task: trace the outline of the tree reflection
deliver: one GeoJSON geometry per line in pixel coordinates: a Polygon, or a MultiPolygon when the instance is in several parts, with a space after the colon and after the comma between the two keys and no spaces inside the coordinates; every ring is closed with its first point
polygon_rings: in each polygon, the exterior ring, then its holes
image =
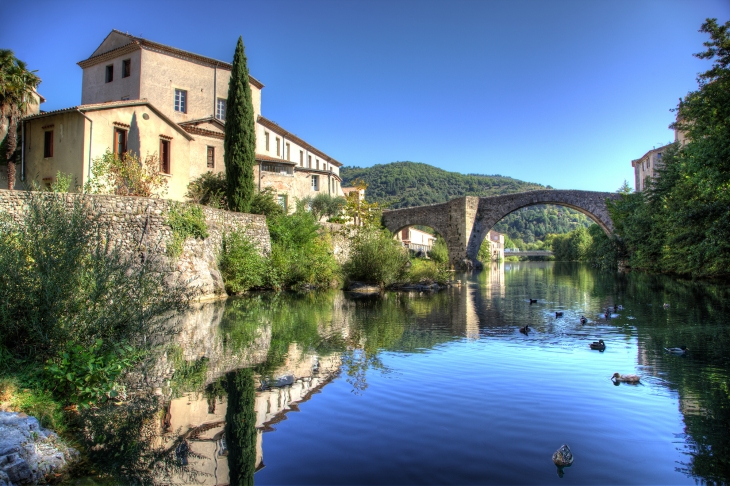
{"type": "Polygon", "coordinates": [[[252,369],[242,369],[230,373],[226,376],[228,396],[228,406],[226,415],[225,436],[229,452],[228,457],[230,484],[236,486],[253,485],[256,462],[256,415],[254,410],[255,396],[255,385],[252,369]]]}

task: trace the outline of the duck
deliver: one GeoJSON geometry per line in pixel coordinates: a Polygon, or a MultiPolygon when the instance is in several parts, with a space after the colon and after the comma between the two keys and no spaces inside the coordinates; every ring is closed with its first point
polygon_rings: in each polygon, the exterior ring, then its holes
{"type": "Polygon", "coordinates": [[[688,350],[686,346],[682,345],[684,346],[668,348],[664,348],[666,352],[673,354],[677,354],[682,355],[686,354],[688,350]]]}
{"type": "Polygon", "coordinates": [[[621,305],[617,305],[616,307],[615,305],[615,310],[618,311],[619,311],[623,310],[623,306],[621,305]]]}
{"type": "Polygon", "coordinates": [[[589,344],[589,347],[594,350],[604,351],[606,347],[605,343],[601,338],[599,341],[593,342],[589,344]]]}
{"type": "Polygon", "coordinates": [[[663,306],[664,309],[668,309],[670,306],[670,304],[668,303],[664,303],[663,306]]]}
{"type": "Polygon", "coordinates": [[[519,329],[519,332],[524,334],[527,335],[531,329],[530,329],[527,325],[519,329]]]}
{"type": "Polygon", "coordinates": [[[604,314],[605,319],[610,319],[611,317],[611,313],[609,308],[607,308],[604,314]]]}
{"type": "Polygon", "coordinates": [[[580,319],[581,324],[583,325],[587,323],[587,318],[585,316],[581,316],[580,319]]]}
{"type": "Polygon", "coordinates": [[[555,315],[556,318],[564,316],[563,315],[563,311],[557,311],[556,310],[555,315]]]}
{"type": "Polygon", "coordinates": [[[629,374],[624,375],[617,372],[613,375],[611,379],[615,382],[634,383],[639,383],[641,378],[637,375],[629,374]]]}
{"type": "Polygon", "coordinates": [[[530,297],[529,302],[530,304],[537,303],[537,299],[531,299],[530,297]]]}

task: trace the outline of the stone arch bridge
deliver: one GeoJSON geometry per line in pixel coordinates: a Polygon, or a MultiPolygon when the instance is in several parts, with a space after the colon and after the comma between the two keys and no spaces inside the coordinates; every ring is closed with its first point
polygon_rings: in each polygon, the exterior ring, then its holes
{"type": "Polygon", "coordinates": [[[573,190],[537,190],[490,197],[482,197],[470,196],[458,198],[445,203],[386,211],[383,212],[382,220],[385,227],[394,233],[406,227],[420,225],[431,227],[445,239],[448,248],[450,263],[453,267],[463,269],[482,268],[477,256],[482,242],[492,227],[504,217],[521,208],[534,205],[560,205],[576,210],[586,215],[601,227],[606,234],[611,235],[613,231],[613,224],[607,209],[606,200],[618,198],[618,194],[613,193],[573,190]]]}

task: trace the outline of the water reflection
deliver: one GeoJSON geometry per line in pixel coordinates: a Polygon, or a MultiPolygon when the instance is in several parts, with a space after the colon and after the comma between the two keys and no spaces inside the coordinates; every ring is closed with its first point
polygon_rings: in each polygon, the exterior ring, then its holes
{"type": "MultiPolygon", "coordinates": [[[[91,458],[109,470],[144,484],[252,484],[255,473],[264,467],[264,434],[275,431],[304,403],[334,392],[342,409],[377,398],[378,407],[366,409],[372,422],[387,422],[406,407],[413,418],[433,423],[423,443],[407,445],[408,431],[402,437],[414,458],[425,464],[443,459],[443,453],[429,462],[427,448],[451,447],[449,476],[440,478],[454,482],[526,481],[539,475],[541,460],[524,463],[537,449],[551,451],[553,427],[542,414],[560,415],[563,407],[578,410],[566,424],[592,421],[592,427],[606,426],[600,437],[577,436],[576,466],[565,474],[583,482],[676,482],[678,477],[719,482],[730,480],[730,401],[727,347],[730,343],[728,287],[633,274],[601,274],[586,266],[545,262],[493,264],[483,273],[462,277],[464,285],[434,294],[390,293],[378,298],[352,299],[342,292],[302,294],[256,294],[227,302],[202,305],[184,317],[182,333],[138,379],[130,405],[97,410],[86,420],[98,454],[91,458]],[[674,433],[672,447],[679,451],[673,477],[646,455],[649,471],[632,468],[584,477],[586,464],[602,465],[600,450],[626,448],[627,441],[656,443],[656,433],[650,425],[615,431],[610,414],[640,409],[649,401],[656,410],[665,410],[669,400],[674,400],[685,429],[674,433]],[[523,465],[495,467],[469,458],[475,451],[494,455],[506,447],[523,465]],[[449,416],[478,397],[479,405],[468,418],[449,423],[455,430],[440,436],[439,413],[449,416]],[[615,372],[641,374],[642,385],[612,388],[609,378],[615,372]],[[506,442],[486,443],[463,435],[478,427],[490,427],[495,438],[504,433],[506,442]],[[415,384],[423,374],[429,376],[424,389],[433,402],[416,400],[417,410],[405,396],[421,392],[415,384]],[[565,393],[552,389],[551,368],[568,371],[576,383],[557,381],[565,393]],[[432,410],[439,402],[434,392],[453,396],[455,410],[432,410]],[[477,369],[491,378],[474,377],[456,395],[450,390],[477,369]],[[691,349],[687,356],[668,355],[663,348],[684,345],[691,349]],[[516,424],[501,414],[504,407],[521,413],[525,419],[516,424]],[[601,318],[605,307],[623,305],[615,318],[601,318]],[[588,344],[603,339],[606,352],[591,351],[588,344]],[[608,402],[618,410],[595,415],[608,402]],[[338,395],[345,384],[354,401],[338,395]],[[540,408],[531,402],[540,396],[540,408]],[[455,431],[466,421],[464,432],[455,431]]],[[[263,482],[381,481],[434,482],[440,477],[422,465],[424,477],[408,469],[400,456],[393,469],[381,460],[381,477],[364,465],[361,473],[353,463],[351,476],[322,464],[314,476],[286,476],[280,467],[255,476],[263,482]]],[[[280,441],[292,439],[277,431],[276,447],[270,448],[276,464],[280,441]]],[[[647,411],[649,421],[667,422],[661,430],[671,429],[671,418],[660,418],[647,411]]],[[[343,449],[336,432],[330,432],[330,440],[343,449]]],[[[300,453],[287,444],[289,454],[300,453]]],[[[370,430],[362,429],[364,443],[370,430]]],[[[636,446],[636,455],[648,449],[636,446]]],[[[536,482],[551,482],[547,475],[536,482]]]]}

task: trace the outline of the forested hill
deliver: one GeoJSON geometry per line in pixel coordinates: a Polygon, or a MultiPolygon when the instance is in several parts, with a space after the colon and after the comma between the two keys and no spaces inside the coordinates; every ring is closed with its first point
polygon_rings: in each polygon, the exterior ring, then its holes
{"type": "Polygon", "coordinates": [[[367,200],[381,204],[393,209],[440,203],[462,196],[490,196],[532,190],[545,189],[545,186],[498,175],[466,175],[456,172],[449,172],[427,164],[411,162],[395,162],[388,164],[379,164],[368,168],[350,167],[342,167],[340,173],[343,179],[342,186],[347,187],[360,178],[368,184],[366,195],[367,200]]]}
{"type": "MultiPolygon", "coordinates": [[[[395,162],[388,164],[379,164],[368,168],[350,167],[342,167],[340,173],[343,179],[342,186],[346,187],[361,179],[367,184],[366,199],[393,209],[440,203],[462,196],[490,196],[532,190],[548,189],[552,187],[496,175],[489,176],[472,174],[466,175],[456,172],[449,172],[423,163],[407,162],[395,162]]],[[[549,233],[560,234],[569,232],[580,226],[589,226],[590,220],[580,213],[560,206],[534,206],[524,208],[509,215],[497,224],[494,229],[508,235],[518,246],[522,246],[520,240],[526,243],[540,243],[549,233]]]]}

